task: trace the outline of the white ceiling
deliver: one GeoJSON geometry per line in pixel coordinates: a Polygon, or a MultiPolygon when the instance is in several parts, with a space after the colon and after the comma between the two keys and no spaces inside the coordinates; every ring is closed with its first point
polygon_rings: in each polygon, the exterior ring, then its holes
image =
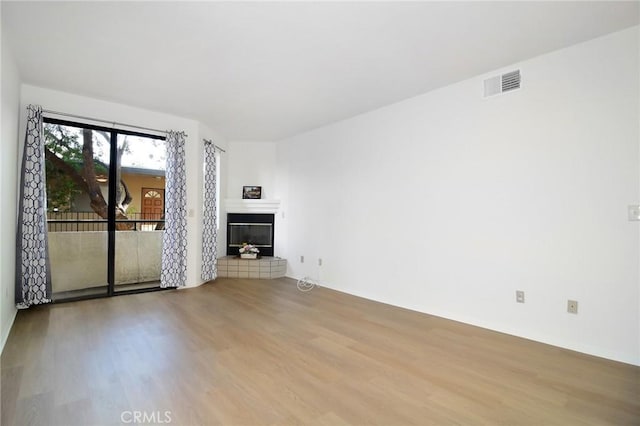
{"type": "Polygon", "coordinates": [[[31,84],[114,101],[196,119],[223,133],[229,140],[276,140],[398,101],[529,58],[639,23],[639,2],[386,2],[364,3],[306,2],[302,3],[184,2],[2,2],[2,28],[13,48],[23,81],[31,84]]]}

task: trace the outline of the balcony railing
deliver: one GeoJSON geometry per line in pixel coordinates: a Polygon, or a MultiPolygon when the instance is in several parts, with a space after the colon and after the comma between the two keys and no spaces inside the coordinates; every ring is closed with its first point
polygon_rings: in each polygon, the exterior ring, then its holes
{"type": "MultiPolygon", "coordinates": [[[[91,232],[102,231],[106,232],[108,229],[107,220],[102,218],[94,212],[49,212],[47,216],[48,232],[91,232]]],[[[117,220],[117,224],[128,224],[124,228],[131,231],[152,231],[164,229],[164,219],[157,214],[141,213],[132,213],[127,215],[127,220],[117,220]]]]}

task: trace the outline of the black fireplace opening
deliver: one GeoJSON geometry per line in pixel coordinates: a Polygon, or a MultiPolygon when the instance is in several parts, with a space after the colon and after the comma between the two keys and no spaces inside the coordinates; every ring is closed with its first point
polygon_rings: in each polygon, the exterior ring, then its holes
{"type": "Polygon", "coordinates": [[[275,214],[269,214],[231,213],[227,214],[227,255],[236,256],[239,254],[239,249],[244,243],[255,245],[260,251],[261,256],[274,256],[274,236],[275,214]]]}

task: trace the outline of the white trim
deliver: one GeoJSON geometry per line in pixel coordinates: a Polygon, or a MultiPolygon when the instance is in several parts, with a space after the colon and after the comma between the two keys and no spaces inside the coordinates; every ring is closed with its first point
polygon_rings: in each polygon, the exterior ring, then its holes
{"type": "Polygon", "coordinates": [[[280,205],[280,200],[252,199],[225,199],[225,209],[227,213],[277,213],[280,205]]]}

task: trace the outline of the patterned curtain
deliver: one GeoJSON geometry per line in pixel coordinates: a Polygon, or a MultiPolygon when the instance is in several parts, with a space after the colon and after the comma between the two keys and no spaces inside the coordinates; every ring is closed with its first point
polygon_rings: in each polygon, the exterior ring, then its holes
{"type": "Polygon", "coordinates": [[[165,229],[163,234],[162,251],[161,288],[186,286],[186,250],[187,246],[186,215],[186,177],[185,154],[185,132],[168,131],[166,138],[167,157],[165,176],[166,180],[165,193],[165,229]]]}
{"type": "Polygon", "coordinates": [[[214,280],[217,276],[217,243],[216,188],[217,184],[216,179],[216,158],[215,146],[212,141],[205,141],[204,150],[204,160],[205,164],[204,179],[203,230],[202,249],[202,269],[201,276],[202,280],[207,281],[214,280]]]}
{"type": "Polygon", "coordinates": [[[51,282],[51,274],[48,250],[48,241],[46,215],[46,190],[44,140],[42,113],[42,106],[30,105],[27,108],[27,126],[21,170],[21,177],[16,246],[16,280],[15,301],[18,308],[23,309],[33,305],[42,304],[51,302],[52,287],[51,282]]]}

